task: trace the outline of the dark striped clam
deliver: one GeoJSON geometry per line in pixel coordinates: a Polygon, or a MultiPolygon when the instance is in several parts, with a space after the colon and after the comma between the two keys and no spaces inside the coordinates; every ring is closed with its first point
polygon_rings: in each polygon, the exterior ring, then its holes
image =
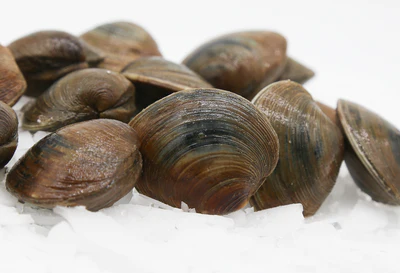
{"type": "Polygon", "coordinates": [[[9,161],[12,157],[17,147],[18,139],[18,122],[17,117],[14,111],[6,104],[0,101],[0,168],[3,168],[9,161]]]}
{"type": "Polygon", "coordinates": [[[337,108],[338,115],[344,132],[346,137],[346,146],[345,161],[351,175],[358,186],[365,192],[371,196],[373,200],[384,203],[394,205],[400,205],[400,132],[390,123],[371,111],[357,104],[343,100],[339,100],[337,108]]]}
{"type": "Polygon", "coordinates": [[[141,156],[138,150],[139,143],[135,131],[126,124],[115,120],[100,119],[75,124],[65,127],[45,137],[32,147],[11,170],[6,179],[7,190],[21,201],[45,208],[52,208],[56,206],[85,206],[89,210],[96,211],[102,208],[110,206],[132,190],[140,174],[142,165],[141,156]]]}
{"type": "Polygon", "coordinates": [[[26,90],[26,82],[20,70],[17,65],[13,56],[9,49],[0,45],[0,100],[11,106],[15,104],[26,90]]]}
{"type": "Polygon", "coordinates": [[[22,125],[24,129],[31,131],[53,131],[66,125],[81,121],[100,118],[107,118],[120,120],[126,122],[130,120],[136,110],[135,101],[135,87],[122,75],[108,70],[96,68],[90,68],[73,72],[62,78],[53,85],[35,101],[25,107],[22,125]]]}
{"type": "Polygon", "coordinates": [[[192,88],[211,88],[212,86],[195,73],[185,66],[168,61],[160,57],[143,57],[134,61],[124,68],[121,73],[126,77],[133,82],[136,88],[136,104],[139,110],[143,109],[152,103],[166,96],[171,93],[185,89],[192,88]]]}
{"type": "Polygon", "coordinates": [[[101,56],[92,51],[86,44],[76,37],[65,32],[59,31],[41,31],[30,34],[15,41],[8,46],[14,56],[16,61],[26,80],[28,85],[26,94],[30,96],[38,96],[45,90],[55,81],[59,78],[71,72],[79,69],[86,68],[91,64],[101,61],[101,56]]]}
{"type": "Polygon", "coordinates": [[[276,168],[252,198],[251,202],[257,210],[264,209],[294,203],[302,203],[304,210],[304,215],[309,216],[315,213],[330,192],[335,183],[343,157],[343,137],[339,129],[321,110],[308,92],[299,84],[289,81],[281,81],[270,85],[264,89],[254,98],[253,102],[269,119],[278,136],[280,145],[279,161],[276,168]]]}
{"type": "Polygon", "coordinates": [[[114,22],[99,26],[85,33],[80,36],[85,42],[95,48],[105,56],[105,59],[99,65],[99,67],[109,69],[118,72],[129,63],[138,58],[144,56],[162,56],[155,41],[147,31],[140,26],[129,22],[114,22]]]}
{"type": "Polygon", "coordinates": [[[251,197],[275,167],[278,157],[278,142],[276,134],[264,114],[258,110],[247,100],[231,92],[214,89],[190,89],[174,93],[154,103],[135,116],[129,124],[137,131],[142,144],[140,148],[143,159],[143,173],[136,186],[139,192],[178,208],[183,201],[191,208],[195,208],[197,212],[211,214],[225,214],[239,209],[246,205],[251,197]]]}

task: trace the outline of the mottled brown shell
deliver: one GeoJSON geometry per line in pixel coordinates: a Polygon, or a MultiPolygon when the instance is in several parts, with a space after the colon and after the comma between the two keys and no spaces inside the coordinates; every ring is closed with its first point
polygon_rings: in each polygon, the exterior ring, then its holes
{"type": "Polygon", "coordinates": [[[9,161],[12,157],[17,147],[18,139],[18,122],[17,117],[14,111],[6,104],[0,101],[0,168],[3,168],[9,161]]]}
{"type": "Polygon", "coordinates": [[[13,56],[9,49],[0,45],[0,100],[11,106],[15,104],[26,90],[26,82],[20,70],[17,65],[13,56]]]}
{"type": "Polygon", "coordinates": [[[279,80],[289,80],[294,81],[298,83],[303,84],[313,77],[315,74],[312,70],[292,58],[288,57],[287,60],[285,67],[282,73],[279,78],[279,80]]]}
{"type": "Polygon", "coordinates": [[[376,201],[393,205],[400,205],[400,131],[387,121],[371,111],[357,104],[343,100],[339,100],[337,108],[339,118],[346,136],[347,144],[345,157],[345,161],[351,175],[358,186],[376,201]]]}
{"type": "Polygon", "coordinates": [[[264,89],[254,98],[253,102],[269,119],[278,136],[280,145],[279,161],[275,170],[266,180],[251,200],[254,207],[258,210],[294,203],[302,203],[304,210],[304,215],[309,216],[315,213],[330,192],[335,183],[343,158],[344,147],[342,134],[339,129],[320,109],[309,93],[299,84],[289,81],[282,81],[270,85],[264,89]]]}
{"type": "Polygon", "coordinates": [[[16,61],[28,84],[27,95],[36,96],[40,94],[56,80],[61,77],[73,71],[88,67],[88,62],[95,62],[97,57],[99,62],[101,57],[90,51],[83,42],[73,35],[60,31],[39,31],[23,37],[15,41],[8,46],[14,56],[16,61]]]}
{"type": "Polygon", "coordinates": [[[31,131],[36,131],[40,130],[49,131],[53,131],[66,125],[81,121],[100,118],[107,118],[120,120],[124,122],[128,122],[134,114],[136,110],[135,101],[135,87],[122,75],[108,70],[95,68],[90,68],[73,72],[62,78],[54,84],[34,102],[24,108],[24,113],[22,125],[24,129],[31,131]]]}
{"type": "Polygon", "coordinates": [[[141,193],[176,207],[180,207],[183,200],[190,208],[195,208],[197,212],[211,214],[225,214],[239,209],[246,205],[249,199],[261,185],[274,168],[277,162],[278,154],[278,141],[275,133],[264,114],[259,111],[247,100],[233,93],[216,89],[190,89],[174,93],[152,104],[137,115],[129,124],[137,131],[142,144],[140,150],[143,157],[143,173],[136,187],[141,193]]]}
{"type": "Polygon", "coordinates": [[[129,63],[138,58],[144,56],[162,56],[155,41],[147,31],[138,25],[128,22],[114,22],[99,26],[85,33],[80,36],[83,40],[103,53],[105,57],[104,61],[99,64],[100,67],[112,70],[118,72],[129,63]]]}
{"type": "Polygon", "coordinates": [[[141,157],[138,148],[139,144],[135,131],[126,124],[115,120],[100,119],[74,124],[63,128],[45,137],[32,147],[11,170],[7,177],[6,184],[7,190],[21,201],[45,208],[52,208],[56,206],[86,206],[87,210],[95,211],[110,206],[132,190],[140,174],[142,165],[141,157]]]}
{"type": "Polygon", "coordinates": [[[331,107],[318,101],[316,101],[317,104],[325,115],[335,124],[341,129],[340,121],[339,120],[337,115],[337,111],[331,107]]]}
{"type": "Polygon", "coordinates": [[[133,82],[136,88],[136,103],[139,109],[143,109],[152,103],[174,92],[190,88],[211,88],[212,86],[203,79],[200,76],[183,65],[174,63],[166,60],[161,57],[143,57],[134,61],[124,68],[121,73],[126,77],[133,82]]]}
{"type": "Polygon", "coordinates": [[[186,57],[183,63],[201,76],[214,87],[234,92],[246,98],[251,99],[261,88],[278,79],[284,69],[286,62],[286,39],[277,33],[264,31],[249,31],[229,34],[215,39],[203,45],[186,57]]]}

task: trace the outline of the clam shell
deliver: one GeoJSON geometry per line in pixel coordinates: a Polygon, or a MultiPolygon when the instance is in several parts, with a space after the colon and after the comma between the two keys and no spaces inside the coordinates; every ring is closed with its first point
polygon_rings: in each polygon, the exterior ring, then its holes
{"type": "Polygon", "coordinates": [[[345,161],[351,175],[359,187],[376,201],[393,205],[400,205],[400,132],[391,124],[373,112],[357,104],[343,100],[339,100],[337,108],[339,118],[346,136],[347,144],[345,157],[345,161]]]}
{"type": "Polygon", "coordinates": [[[278,141],[275,133],[264,114],[259,111],[247,100],[233,93],[216,89],[190,89],[174,93],[154,103],[135,116],[129,124],[137,131],[142,144],[140,148],[143,158],[143,173],[136,187],[141,193],[176,207],[180,207],[183,200],[190,208],[195,208],[197,212],[211,214],[225,214],[239,209],[246,205],[250,197],[259,187],[274,168],[277,162],[278,150],[278,141]]]}
{"type": "Polygon", "coordinates": [[[6,104],[0,101],[0,168],[3,168],[9,161],[12,157],[16,149],[18,141],[18,122],[17,117],[14,111],[6,104]]]}
{"type": "Polygon", "coordinates": [[[90,68],[73,72],[62,78],[54,84],[34,102],[24,108],[24,113],[22,127],[27,130],[32,131],[44,130],[45,131],[53,131],[66,125],[81,121],[100,118],[107,118],[120,120],[126,122],[130,120],[136,110],[135,101],[135,88],[123,75],[104,69],[90,68]]]}
{"type": "Polygon", "coordinates": [[[136,103],[139,109],[143,109],[152,103],[164,97],[170,93],[190,88],[211,88],[212,86],[190,69],[183,65],[174,63],[166,60],[161,57],[143,57],[134,61],[124,68],[121,73],[126,77],[133,82],[136,88],[136,103]]]}
{"type": "Polygon", "coordinates": [[[11,106],[15,104],[26,90],[26,82],[21,72],[16,63],[12,54],[9,49],[0,45],[0,100],[11,106]]]}
{"type": "Polygon", "coordinates": [[[99,67],[109,69],[118,72],[129,63],[138,58],[144,56],[162,56],[155,41],[147,31],[140,26],[129,22],[114,22],[99,26],[85,33],[80,36],[85,42],[94,47],[99,51],[103,53],[105,57],[104,61],[99,64],[99,67]]]}
{"type": "Polygon", "coordinates": [[[299,84],[289,81],[281,81],[270,85],[264,89],[254,98],[253,102],[260,110],[266,114],[278,135],[280,147],[279,161],[275,170],[266,180],[251,200],[254,207],[258,210],[294,203],[302,203],[305,217],[314,214],[328,195],[335,183],[343,158],[344,148],[343,137],[339,129],[320,109],[309,93],[299,84]]]}
{"type": "Polygon", "coordinates": [[[289,80],[294,81],[298,83],[303,84],[313,77],[315,74],[312,70],[292,58],[288,57],[287,60],[285,67],[282,73],[279,78],[279,80],[289,80]]]}
{"type": "Polygon", "coordinates": [[[63,128],[45,137],[32,147],[11,170],[6,179],[7,190],[21,201],[45,208],[52,208],[56,206],[85,206],[89,210],[96,211],[102,208],[110,206],[132,190],[140,174],[142,163],[140,154],[138,150],[139,143],[135,131],[126,124],[115,120],[100,119],[74,124],[63,128]]]}

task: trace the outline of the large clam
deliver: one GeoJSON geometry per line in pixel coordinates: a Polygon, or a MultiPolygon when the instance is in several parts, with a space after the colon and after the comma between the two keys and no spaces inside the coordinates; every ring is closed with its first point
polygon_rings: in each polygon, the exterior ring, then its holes
{"type": "Polygon", "coordinates": [[[6,104],[0,101],[0,168],[3,168],[9,161],[12,157],[16,149],[18,141],[18,122],[17,117],[14,111],[6,104]]]}
{"type": "Polygon", "coordinates": [[[344,148],[343,137],[339,129],[321,110],[311,96],[301,85],[291,81],[281,81],[270,85],[264,89],[254,98],[253,102],[269,119],[278,136],[280,145],[279,161],[275,170],[266,180],[251,200],[252,204],[259,210],[294,203],[302,203],[304,210],[304,215],[309,216],[315,213],[330,192],[336,180],[343,157],[344,148]]]}
{"type": "Polygon", "coordinates": [[[140,26],[129,22],[114,22],[99,26],[85,33],[80,36],[83,40],[104,54],[105,58],[104,61],[99,64],[100,67],[112,70],[118,72],[130,62],[142,56],[161,56],[161,54],[156,43],[149,33],[140,26]]]}
{"type": "Polygon", "coordinates": [[[357,104],[343,100],[339,100],[337,108],[338,115],[344,132],[346,136],[346,146],[345,161],[351,175],[358,186],[376,201],[393,205],[400,205],[400,132],[390,123],[371,111],[357,104]]]}
{"type": "Polygon", "coordinates": [[[171,62],[160,57],[142,57],[132,62],[123,69],[121,73],[126,77],[133,82],[136,88],[136,104],[139,110],[143,109],[152,103],[174,92],[190,88],[209,88],[213,87],[197,74],[185,66],[171,62]]]}
{"type": "Polygon", "coordinates": [[[122,75],[108,70],[96,68],[90,68],[73,72],[62,78],[53,85],[35,101],[25,107],[22,125],[24,129],[31,131],[36,131],[40,130],[49,131],[53,131],[66,125],[81,121],[99,118],[110,118],[128,122],[134,114],[136,109],[135,102],[135,87],[122,75]]]}
{"type": "Polygon", "coordinates": [[[140,154],[138,150],[139,143],[135,131],[126,124],[115,120],[100,119],[75,124],[65,127],[49,135],[41,140],[30,149],[11,170],[7,177],[6,184],[7,190],[21,201],[45,208],[51,208],[58,205],[65,206],[72,206],[83,205],[89,210],[96,211],[102,208],[110,206],[129,192],[134,186],[140,174],[142,163],[140,154]]]}
{"type": "Polygon", "coordinates": [[[277,162],[278,156],[278,142],[276,134],[264,114],[258,110],[247,100],[231,92],[214,89],[190,89],[174,93],[154,103],[135,116],[129,124],[137,131],[142,144],[140,148],[143,158],[143,173],[136,187],[139,192],[176,207],[180,207],[182,201],[199,213],[216,214],[225,214],[241,208],[247,204],[250,198],[273,170],[277,162]]]}
{"type": "Polygon", "coordinates": [[[11,106],[15,104],[26,90],[26,82],[20,70],[17,65],[13,56],[9,49],[0,45],[0,100],[11,106]]]}
{"type": "Polygon", "coordinates": [[[89,48],[90,47],[73,35],[60,31],[39,31],[23,37],[15,41],[8,46],[14,56],[17,63],[27,81],[28,85],[26,94],[32,96],[38,96],[52,84],[57,79],[75,70],[86,68],[90,65],[98,62],[103,58],[89,48]]]}

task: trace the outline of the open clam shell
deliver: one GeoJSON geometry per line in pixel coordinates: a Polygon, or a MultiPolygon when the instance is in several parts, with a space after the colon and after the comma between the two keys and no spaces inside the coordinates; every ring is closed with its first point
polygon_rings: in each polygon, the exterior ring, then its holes
{"type": "Polygon", "coordinates": [[[136,187],[141,193],[176,207],[180,207],[182,201],[198,212],[210,214],[225,214],[239,209],[246,205],[251,196],[260,186],[275,167],[278,157],[278,142],[276,134],[264,114],[258,110],[247,100],[231,92],[214,89],[190,89],[174,93],[154,103],[135,116],[129,124],[137,131],[142,144],[140,148],[143,158],[143,173],[136,187]]]}
{"type": "Polygon", "coordinates": [[[18,122],[17,117],[14,111],[6,104],[0,101],[0,168],[3,168],[9,161],[12,157],[17,147],[18,139],[18,122]]]}
{"type": "Polygon", "coordinates": [[[347,144],[345,157],[345,161],[351,175],[358,186],[376,201],[393,205],[400,205],[400,132],[391,124],[373,112],[357,104],[343,100],[339,100],[337,108],[339,118],[346,136],[347,144]]]}

